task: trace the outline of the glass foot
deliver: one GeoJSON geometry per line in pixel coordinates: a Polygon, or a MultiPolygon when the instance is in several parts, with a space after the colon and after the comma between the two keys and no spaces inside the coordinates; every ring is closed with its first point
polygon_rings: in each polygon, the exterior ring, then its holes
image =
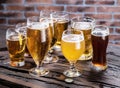
{"type": "Polygon", "coordinates": [[[48,69],[46,69],[42,67],[38,68],[32,68],[29,72],[30,75],[39,77],[40,76],[44,76],[48,74],[49,73],[48,69]]]}
{"type": "Polygon", "coordinates": [[[59,57],[55,55],[50,55],[52,56],[46,56],[44,60],[43,59],[43,63],[54,63],[58,62],[59,58],[59,57]]]}
{"type": "Polygon", "coordinates": [[[64,70],[63,74],[68,77],[79,77],[81,74],[80,73],[77,69],[73,71],[73,70],[70,69],[65,71],[64,70]]]}

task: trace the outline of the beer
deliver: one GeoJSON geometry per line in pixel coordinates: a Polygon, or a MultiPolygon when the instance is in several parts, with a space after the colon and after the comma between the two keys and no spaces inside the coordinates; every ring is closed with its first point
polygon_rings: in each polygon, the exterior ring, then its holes
{"type": "Polygon", "coordinates": [[[25,64],[21,62],[24,62],[24,58],[25,46],[26,41],[25,36],[19,35],[20,36],[16,35],[11,35],[7,37],[7,45],[10,57],[11,60],[10,65],[13,66],[22,66],[25,64]]]}
{"type": "Polygon", "coordinates": [[[36,64],[39,65],[44,58],[44,57],[48,51],[51,41],[51,37],[49,27],[42,27],[42,24],[39,24],[39,21],[37,24],[37,22],[31,26],[27,28],[27,45],[28,49],[36,64]]]}
{"type": "Polygon", "coordinates": [[[84,51],[84,42],[83,38],[79,36],[74,34],[70,34],[70,35],[63,36],[62,39],[62,44],[61,42],[62,46],[62,50],[63,54],[69,62],[74,62],[75,63],[83,53],[84,51]]]}
{"type": "Polygon", "coordinates": [[[84,39],[85,43],[85,49],[84,54],[78,59],[81,60],[88,60],[92,58],[92,54],[93,50],[92,52],[91,38],[91,31],[93,27],[92,26],[90,22],[73,22],[72,25],[72,30],[77,30],[75,31],[79,30],[83,31],[84,37],[85,41],[84,39]]]}
{"type": "Polygon", "coordinates": [[[107,65],[106,55],[106,51],[108,43],[109,38],[108,40],[108,38],[109,32],[102,30],[104,31],[100,30],[96,29],[95,31],[94,29],[91,36],[92,38],[93,54],[93,57],[92,62],[94,65],[94,66],[98,68],[99,71],[99,69],[102,70],[106,69],[107,65]]]}
{"type": "Polygon", "coordinates": [[[55,37],[57,40],[56,45],[60,46],[61,44],[61,39],[63,31],[67,29],[68,27],[68,25],[69,21],[67,20],[58,20],[55,25],[55,37]]]}

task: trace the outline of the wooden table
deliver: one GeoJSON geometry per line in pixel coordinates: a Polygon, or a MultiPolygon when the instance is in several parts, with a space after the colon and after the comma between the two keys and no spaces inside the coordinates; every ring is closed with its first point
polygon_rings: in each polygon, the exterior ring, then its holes
{"type": "Polygon", "coordinates": [[[58,63],[46,64],[44,64],[44,67],[48,68],[50,71],[50,72],[47,76],[43,77],[34,77],[30,75],[29,74],[29,69],[30,69],[35,66],[34,61],[30,58],[25,57],[26,64],[25,66],[20,68],[15,68],[8,65],[10,64],[7,63],[9,59],[8,54],[8,50],[7,52],[6,48],[1,48],[0,51],[0,88],[120,88],[120,46],[110,45],[108,47],[107,54],[108,64],[108,68],[106,71],[102,72],[95,72],[91,70],[91,61],[78,61],[77,66],[77,67],[80,71],[82,74],[80,77],[74,78],[72,82],[65,82],[65,79],[69,79],[70,78],[66,78],[62,73],[64,70],[68,69],[69,65],[65,58],[63,56],[59,56],[59,60],[60,59],[58,63]]]}

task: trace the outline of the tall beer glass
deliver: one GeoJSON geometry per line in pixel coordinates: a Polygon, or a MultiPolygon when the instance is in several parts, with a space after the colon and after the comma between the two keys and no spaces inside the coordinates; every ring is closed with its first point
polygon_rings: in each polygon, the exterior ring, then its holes
{"type": "Polygon", "coordinates": [[[47,55],[46,56],[43,62],[44,63],[48,63],[57,62],[58,60],[58,56],[52,54],[53,52],[53,48],[57,40],[55,36],[55,27],[56,19],[53,19],[52,13],[53,15],[54,11],[48,10],[42,10],[40,13],[41,22],[42,21],[48,21],[50,27],[50,31],[52,36],[51,37],[52,40],[50,48],[47,55]]]}
{"type": "Polygon", "coordinates": [[[92,33],[91,38],[92,36],[92,41],[93,53],[93,57],[92,62],[96,70],[104,70],[108,67],[107,66],[106,51],[108,43],[109,38],[108,40],[109,34],[109,28],[105,26],[100,25],[96,25],[94,29],[93,28],[91,35],[92,33]]]}
{"type": "Polygon", "coordinates": [[[6,33],[6,39],[7,47],[9,52],[10,60],[10,65],[14,67],[19,67],[24,66],[25,62],[24,59],[25,45],[26,41],[26,37],[21,33],[16,32],[16,29],[15,28],[11,28],[7,30],[6,33]]]}
{"type": "Polygon", "coordinates": [[[67,12],[57,11],[59,12],[54,12],[53,14],[53,18],[57,20],[56,24],[55,25],[55,37],[57,40],[55,47],[58,51],[61,51],[61,40],[62,34],[64,30],[67,30],[69,22],[69,14],[67,12]]]}
{"type": "MultiPolygon", "coordinates": [[[[22,34],[23,32],[26,37],[27,27],[27,23],[18,23],[16,26],[16,31],[20,33],[22,32],[22,34]]],[[[25,50],[25,55],[23,56],[30,56],[30,54],[27,47],[27,45],[26,43],[25,50]]]]}
{"type": "Polygon", "coordinates": [[[95,24],[95,20],[93,18],[85,17],[76,17],[72,19],[71,22],[71,26],[73,30],[79,30],[83,31],[84,36],[85,40],[85,49],[84,54],[78,59],[81,60],[90,60],[92,57],[92,53],[93,53],[92,49],[91,40],[91,32],[95,24]]]}
{"type": "Polygon", "coordinates": [[[28,21],[27,32],[27,46],[30,53],[33,58],[33,59],[35,62],[37,66],[36,68],[31,69],[29,73],[34,76],[43,76],[48,74],[49,72],[48,70],[42,67],[42,61],[47,53],[50,46],[51,40],[51,36],[49,28],[49,26],[48,22],[40,22],[40,17],[34,16],[32,17],[30,17],[26,20],[28,21]]]}
{"type": "Polygon", "coordinates": [[[81,31],[77,31],[77,33],[71,30],[65,30],[62,35],[62,39],[61,44],[62,52],[66,59],[69,61],[70,65],[70,69],[66,71],[64,71],[64,75],[68,77],[76,77],[80,76],[80,75],[79,71],[75,68],[75,64],[81,55],[83,54],[84,50],[84,39],[83,32],[81,31]]]}

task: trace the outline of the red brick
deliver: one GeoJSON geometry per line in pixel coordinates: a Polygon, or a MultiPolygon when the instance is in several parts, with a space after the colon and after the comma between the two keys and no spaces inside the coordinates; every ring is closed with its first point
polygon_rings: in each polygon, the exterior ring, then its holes
{"type": "Polygon", "coordinates": [[[96,20],[96,24],[100,25],[104,25],[109,26],[111,25],[111,21],[103,20],[96,20]]]}
{"type": "Polygon", "coordinates": [[[0,17],[22,17],[22,13],[20,12],[0,12],[0,17]]]}
{"type": "Polygon", "coordinates": [[[5,24],[6,23],[6,19],[4,18],[0,18],[0,24],[5,24]]]}
{"type": "Polygon", "coordinates": [[[110,40],[114,40],[115,41],[120,40],[120,35],[110,35],[109,38],[110,40]]]}
{"type": "Polygon", "coordinates": [[[67,11],[72,12],[95,12],[95,8],[94,7],[90,7],[86,6],[88,7],[82,6],[67,6],[67,11]]]}
{"type": "Polygon", "coordinates": [[[22,4],[24,0],[5,0],[7,4],[8,3],[15,4],[13,3],[17,4],[15,3],[19,4],[17,3],[22,4]]]}
{"type": "Polygon", "coordinates": [[[80,14],[70,13],[70,19],[71,19],[78,16],[82,17],[82,14],[78,13],[80,14]]]}
{"type": "Polygon", "coordinates": [[[25,12],[24,16],[25,14],[25,17],[35,16],[39,16],[39,12],[25,12]]]}
{"type": "Polygon", "coordinates": [[[115,3],[115,1],[113,0],[86,0],[85,3],[88,4],[97,5],[95,4],[100,5],[114,5],[115,3]]]}
{"type": "Polygon", "coordinates": [[[45,6],[39,6],[38,5],[37,10],[45,10],[43,9],[49,10],[62,11],[64,10],[64,7],[62,6],[49,6],[43,5],[45,6]]]}
{"type": "Polygon", "coordinates": [[[112,15],[110,14],[101,14],[97,13],[99,14],[85,14],[85,16],[89,16],[94,18],[97,19],[112,19],[112,15]]]}
{"type": "Polygon", "coordinates": [[[116,32],[119,33],[120,33],[120,28],[116,28],[116,32]]]}
{"type": "Polygon", "coordinates": [[[56,0],[56,4],[71,4],[76,5],[84,3],[83,2],[83,0],[56,0]]]}
{"type": "Polygon", "coordinates": [[[8,10],[23,10],[26,11],[24,10],[29,11],[33,11],[34,10],[34,6],[28,6],[16,5],[11,5],[6,7],[7,9],[8,10]]]}
{"type": "Polygon", "coordinates": [[[120,21],[112,21],[110,26],[115,26],[113,27],[118,26],[120,27],[120,21]]]}
{"type": "Polygon", "coordinates": [[[115,28],[109,28],[110,32],[110,34],[112,34],[114,29],[115,28]]]}
{"type": "Polygon", "coordinates": [[[117,4],[120,5],[120,0],[117,0],[117,4]]]}
{"type": "Polygon", "coordinates": [[[116,45],[120,45],[120,41],[116,41],[115,43],[116,45]]]}
{"type": "Polygon", "coordinates": [[[8,22],[10,24],[14,24],[26,22],[26,19],[21,19],[23,18],[19,19],[9,19],[8,22]]]}
{"type": "Polygon", "coordinates": [[[53,2],[53,0],[26,0],[26,3],[29,4],[34,4],[32,3],[37,4],[41,3],[48,4],[52,4],[53,2]]]}
{"type": "Polygon", "coordinates": [[[114,14],[114,19],[120,19],[120,14],[114,14]]]}
{"type": "Polygon", "coordinates": [[[101,6],[97,8],[97,11],[100,12],[111,12],[112,13],[116,12],[120,12],[120,7],[111,7],[105,6],[101,6]]]}

